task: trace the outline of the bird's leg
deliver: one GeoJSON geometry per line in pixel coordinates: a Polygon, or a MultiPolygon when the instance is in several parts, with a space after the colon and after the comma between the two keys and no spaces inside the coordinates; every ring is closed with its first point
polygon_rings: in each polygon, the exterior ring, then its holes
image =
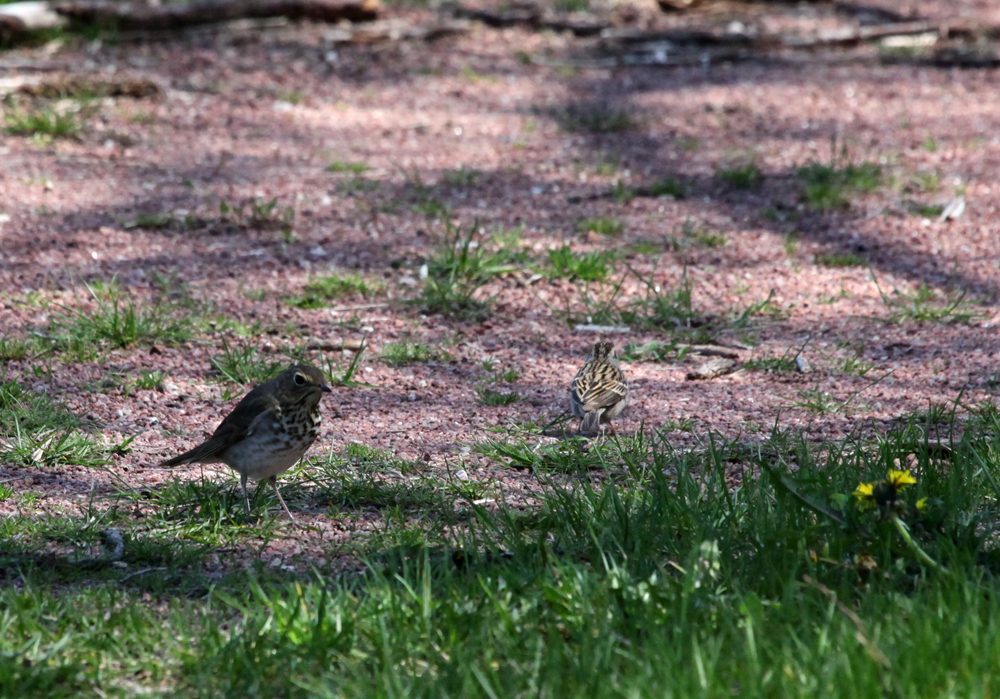
{"type": "Polygon", "coordinates": [[[294,524],[296,521],[289,510],[281,495],[276,483],[276,476],[271,476],[268,480],[278,498],[281,505],[288,517],[290,521],[294,524]]]}
{"type": "Polygon", "coordinates": [[[250,517],[251,513],[248,494],[247,491],[247,482],[248,478],[246,473],[241,473],[241,486],[244,503],[248,520],[250,517]]]}

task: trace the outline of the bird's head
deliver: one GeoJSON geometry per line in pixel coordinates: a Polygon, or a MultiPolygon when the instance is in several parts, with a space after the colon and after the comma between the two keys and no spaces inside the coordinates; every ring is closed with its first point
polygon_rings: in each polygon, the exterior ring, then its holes
{"type": "Polygon", "coordinates": [[[588,360],[591,361],[609,361],[613,359],[617,359],[614,348],[614,345],[610,342],[605,342],[603,341],[595,343],[589,355],[588,360]]]}
{"type": "Polygon", "coordinates": [[[281,402],[298,403],[307,399],[318,401],[323,393],[330,393],[331,389],[326,384],[323,372],[312,366],[299,364],[290,367],[276,378],[276,392],[281,402]]]}

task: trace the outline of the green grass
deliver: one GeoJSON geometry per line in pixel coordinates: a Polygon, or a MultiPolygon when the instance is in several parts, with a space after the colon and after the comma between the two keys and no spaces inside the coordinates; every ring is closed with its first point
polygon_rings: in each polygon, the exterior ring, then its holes
{"type": "Polygon", "coordinates": [[[0,360],[11,361],[21,361],[41,351],[40,343],[36,338],[28,336],[9,336],[5,335],[0,337],[0,360]]]}
{"type": "Polygon", "coordinates": [[[435,347],[418,341],[402,340],[404,341],[388,343],[383,346],[381,359],[391,366],[396,367],[413,363],[423,363],[448,359],[447,355],[435,347]]]}
{"type": "Polygon", "coordinates": [[[748,371],[761,371],[771,373],[793,373],[799,370],[796,360],[799,354],[790,350],[779,356],[775,356],[769,355],[765,356],[753,357],[742,364],[742,368],[748,371]]]}
{"type": "Polygon", "coordinates": [[[353,162],[336,160],[331,162],[327,165],[327,171],[341,173],[349,173],[359,175],[367,170],[368,166],[362,162],[353,162]]]}
{"type": "Polygon", "coordinates": [[[682,331],[690,329],[699,323],[700,317],[694,306],[694,283],[685,271],[676,285],[658,284],[650,280],[643,279],[639,274],[633,273],[644,286],[643,294],[635,298],[621,314],[621,319],[625,324],[669,331],[682,331]]]}
{"type": "Polygon", "coordinates": [[[556,10],[562,12],[580,12],[590,10],[590,0],[554,0],[553,5],[556,10]]]}
{"type": "Polygon", "coordinates": [[[816,262],[823,266],[835,268],[861,267],[869,265],[867,259],[860,255],[850,252],[824,252],[816,255],[816,262]]]}
{"type": "Polygon", "coordinates": [[[512,404],[519,401],[521,397],[516,391],[501,391],[488,387],[485,386],[477,388],[476,392],[479,399],[483,404],[492,407],[504,406],[512,404]]]}
{"type": "Polygon", "coordinates": [[[798,174],[804,185],[803,198],[808,207],[817,210],[827,210],[847,208],[850,204],[850,195],[859,192],[872,192],[882,185],[884,179],[881,166],[872,162],[865,162],[840,166],[836,163],[825,164],[815,162],[798,169],[798,174]]]}
{"type": "Polygon", "coordinates": [[[162,390],[165,373],[163,370],[149,370],[143,369],[132,379],[132,386],[137,389],[144,390],[162,390]]]}
{"type": "Polygon", "coordinates": [[[887,321],[898,324],[927,322],[934,323],[969,323],[982,317],[982,313],[970,307],[965,301],[965,292],[955,295],[948,295],[943,298],[929,285],[923,283],[913,291],[894,289],[891,295],[884,292],[876,279],[876,284],[883,302],[889,310],[887,321]]]}
{"type": "Polygon", "coordinates": [[[79,422],[75,416],[50,398],[47,393],[34,393],[27,391],[16,381],[0,381],[0,425],[8,437],[15,425],[28,432],[36,432],[46,429],[60,429],[78,426],[79,422]]]}
{"type": "Polygon", "coordinates": [[[276,376],[292,362],[286,358],[278,358],[260,351],[255,341],[243,341],[232,344],[225,338],[221,339],[221,352],[211,357],[209,361],[216,373],[216,380],[229,385],[224,392],[224,398],[228,399],[240,394],[245,387],[258,385],[276,376]]]}
{"type": "Polygon", "coordinates": [[[641,345],[631,342],[627,343],[623,348],[620,355],[621,359],[629,363],[645,361],[656,362],[672,362],[682,360],[687,350],[678,350],[677,342],[669,342],[651,341],[641,345]]]}
{"type": "Polygon", "coordinates": [[[868,438],[816,443],[777,430],[752,443],[703,434],[697,448],[676,449],[655,433],[584,445],[579,440],[497,441],[476,445],[479,454],[505,468],[532,469],[540,476],[530,504],[471,505],[465,495],[370,447],[350,447],[297,472],[284,492],[293,510],[308,506],[338,519],[379,512],[383,525],[355,545],[363,565],[317,564],[307,573],[280,572],[261,562],[209,578],[203,571],[211,556],[226,561],[241,529],[262,552],[275,533],[267,517],[256,527],[236,527],[204,510],[220,497],[218,484],[172,485],[155,495],[166,516],[137,495],[123,496],[120,508],[92,508],[82,517],[10,517],[0,522],[1,566],[15,583],[0,588],[0,676],[5,695],[61,697],[154,694],[175,696],[360,697],[653,697],[777,697],[992,696],[1000,690],[993,663],[1000,646],[1000,553],[995,546],[1000,468],[1000,427],[994,410],[983,410],[941,460],[938,444],[914,421],[868,438]],[[854,495],[860,484],[876,484],[906,459],[916,482],[868,511],[854,495]],[[123,528],[125,567],[86,568],[80,562],[102,555],[99,532],[111,526],[123,528]],[[142,502],[153,522],[132,523],[128,514],[133,502],[142,502]],[[381,476],[390,469],[415,475],[402,479],[381,476]]]}
{"type": "Polygon", "coordinates": [[[638,124],[629,111],[615,108],[604,102],[574,104],[554,111],[553,114],[561,128],[570,132],[587,132],[601,134],[619,133],[636,129],[638,124]]]}
{"type": "Polygon", "coordinates": [[[907,210],[914,215],[926,218],[938,218],[944,212],[944,205],[938,204],[926,204],[918,202],[907,202],[907,210]]]}
{"type": "Polygon", "coordinates": [[[678,199],[683,199],[686,195],[686,189],[684,185],[680,180],[670,177],[661,177],[652,184],[649,189],[650,195],[655,197],[664,196],[669,196],[678,199]]]}
{"type": "Polygon", "coordinates": [[[57,112],[49,108],[42,108],[35,110],[17,110],[7,111],[4,115],[4,130],[11,135],[30,136],[43,136],[51,138],[72,138],[78,136],[82,130],[84,121],[79,115],[57,112]]]}
{"type": "Polygon", "coordinates": [[[50,330],[57,348],[62,349],[85,346],[93,348],[104,346],[127,348],[137,344],[159,343],[177,345],[189,341],[194,333],[194,322],[177,308],[160,302],[150,304],[139,302],[115,283],[108,284],[87,284],[86,288],[93,306],[89,308],[63,306],[51,317],[50,330]]]}
{"type": "Polygon", "coordinates": [[[135,227],[147,230],[160,230],[172,227],[176,223],[171,215],[164,213],[153,213],[151,214],[138,214],[135,220],[135,227]]]}
{"type": "Polygon", "coordinates": [[[763,180],[763,174],[756,162],[751,160],[751,161],[733,166],[728,168],[719,168],[716,173],[719,178],[725,183],[730,186],[737,189],[751,189],[760,185],[763,180]]]}
{"type": "Polygon", "coordinates": [[[2,381],[0,385],[0,462],[9,462],[27,466],[48,466],[69,464],[97,466],[107,463],[113,452],[126,453],[130,437],[117,444],[107,442],[100,435],[81,431],[79,419],[45,393],[33,393],[25,390],[22,385],[14,381],[2,381]]]}
{"type": "Polygon", "coordinates": [[[459,168],[445,171],[442,175],[442,182],[447,185],[456,188],[469,188],[475,185],[482,175],[481,171],[463,166],[459,168]]]}
{"type": "Polygon", "coordinates": [[[724,247],[728,242],[725,236],[720,233],[712,231],[708,231],[697,228],[693,228],[689,231],[685,226],[684,235],[695,243],[703,247],[714,248],[724,247]]]}
{"type": "Polygon", "coordinates": [[[329,301],[343,297],[353,295],[370,296],[383,288],[381,284],[368,280],[356,273],[350,274],[334,274],[313,278],[305,285],[302,296],[293,297],[288,300],[289,304],[302,309],[313,309],[326,307],[329,301]]]}
{"type": "Polygon", "coordinates": [[[607,251],[598,251],[581,254],[574,254],[568,244],[561,247],[548,250],[548,258],[549,266],[545,271],[552,278],[578,279],[584,281],[596,281],[604,279],[610,273],[615,256],[613,252],[607,251]]]}
{"type": "Polygon", "coordinates": [[[522,397],[517,391],[509,390],[503,390],[493,387],[502,384],[510,384],[516,382],[520,377],[520,371],[515,367],[508,366],[504,368],[498,367],[494,361],[487,359],[482,362],[483,372],[480,383],[476,386],[476,394],[482,404],[492,407],[496,407],[509,405],[519,401],[522,397]]]}
{"type": "Polygon", "coordinates": [[[343,183],[341,187],[344,192],[348,194],[361,192],[362,193],[377,191],[381,186],[381,181],[367,178],[359,175],[355,175],[343,183]]]}
{"type": "Polygon", "coordinates": [[[577,230],[581,233],[593,232],[600,235],[613,236],[621,234],[624,230],[624,224],[618,219],[603,217],[597,218],[588,218],[580,220],[577,224],[577,230]]]}
{"type": "Polygon", "coordinates": [[[446,223],[445,234],[439,245],[427,262],[427,274],[421,292],[420,300],[427,312],[462,318],[486,317],[490,309],[490,299],[483,299],[478,292],[481,287],[497,276],[519,269],[521,265],[503,240],[504,235],[500,235],[500,243],[489,244],[476,233],[477,225],[473,224],[463,233],[462,228],[446,223]]]}

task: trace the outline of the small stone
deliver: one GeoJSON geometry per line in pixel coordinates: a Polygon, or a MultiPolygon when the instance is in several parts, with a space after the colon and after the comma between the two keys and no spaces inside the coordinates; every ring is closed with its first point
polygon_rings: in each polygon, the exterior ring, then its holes
{"type": "Polygon", "coordinates": [[[716,357],[709,360],[693,370],[686,375],[687,380],[702,380],[715,378],[719,376],[733,372],[736,368],[736,363],[734,360],[722,357],[716,357]]]}

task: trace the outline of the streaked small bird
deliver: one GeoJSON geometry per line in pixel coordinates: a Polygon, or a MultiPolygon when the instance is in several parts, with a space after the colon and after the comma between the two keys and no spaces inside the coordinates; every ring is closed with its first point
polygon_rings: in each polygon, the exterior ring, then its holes
{"type": "Polygon", "coordinates": [[[248,517],[250,512],[247,484],[248,479],[255,481],[268,480],[290,520],[295,521],[277,487],[277,476],[288,470],[302,457],[317,438],[321,418],[319,403],[323,393],[331,393],[320,370],[308,365],[293,365],[276,377],[255,387],[244,397],[221,423],[210,438],[189,451],[162,462],[161,467],[195,463],[203,464],[224,463],[240,474],[242,494],[248,517]]]}
{"type": "Polygon", "coordinates": [[[570,395],[570,402],[572,413],[581,420],[579,434],[592,435],[599,433],[601,424],[609,424],[612,434],[616,434],[609,422],[621,413],[627,404],[628,392],[628,385],[612,343],[608,342],[597,342],[588,355],[585,363],[580,369],[572,381],[570,395]]]}

